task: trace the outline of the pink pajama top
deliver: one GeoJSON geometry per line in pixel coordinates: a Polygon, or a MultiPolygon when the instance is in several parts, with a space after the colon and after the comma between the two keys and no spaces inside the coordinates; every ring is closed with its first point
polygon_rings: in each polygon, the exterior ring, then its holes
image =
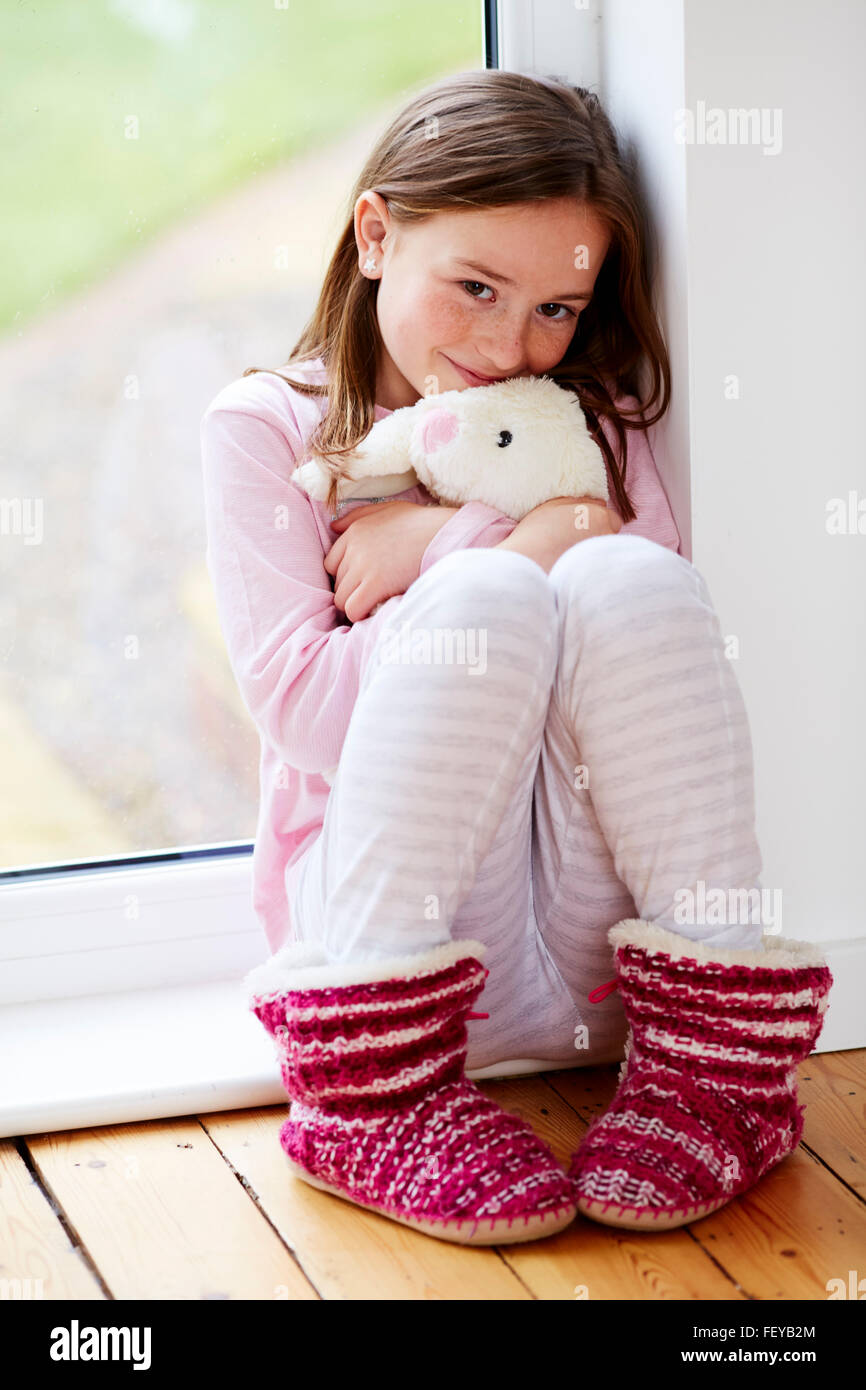
{"type": "MultiPolygon", "coordinates": [[[[206,558],[231,667],[245,705],[260,734],[260,803],[253,856],[253,904],[272,952],[294,937],[288,908],[293,871],[321,828],[330,787],[321,774],[337,765],[357,694],[361,669],[382,625],[391,622],[400,596],[388,598],[374,614],[352,624],[335,606],[330,576],[322,562],[337,538],[325,503],[314,501],[290,478],[326,405],[326,397],[303,396],[275,374],[260,372],[234,380],[216,395],[202,416],[200,429],[207,536],[206,558]]],[[[618,534],[633,532],[679,552],[680,538],[644,431],[629,431],[627,487],[636,515],[618,534]]],[[[509,535],[517,523],[481,502],[469,501],[441,527],[422,555],[420,574],[449,552],[468,547],[492,547],[509,535]]],[[[324,383],[327,377],[320,361],[284,372],[306,382],[324,383]]],[[[429,504],[435,500],[419,482],[392,497],[429,504]]],[[[371,500],[365,496],[342,503],[340,513],[371,500]]],[[[606,421],[602,425],[614,449],[615,437],[606,421]]],[[[377,405],[376,420],[393,412],[377,405]]],[[[634,406],[634,398],[621,396],[619,404],[634,406]]]]}

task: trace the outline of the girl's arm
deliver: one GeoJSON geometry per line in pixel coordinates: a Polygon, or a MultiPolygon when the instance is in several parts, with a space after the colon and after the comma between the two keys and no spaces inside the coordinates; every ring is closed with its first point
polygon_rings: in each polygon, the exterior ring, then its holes
{"type": "Polygon", "coordinates": [[[597,499],[585,498],[554,498],[532,509],[516,526],[512,534],[497,545],[498,549],[515,551],[535,561],[547,574],[562,554],[580,541],[596,535],[615,534],[622,529],[621,519],[615,509],[597,499]]]}
{"type": "Polygon", "coordinates": [[[395,604],[389,600],[372,616],[348,627],[334,607],[330,578],[323,565],[325,548],[310,499],[289,479],[296,464],[296,450],[281,428],[256,414],[237,408],[208,408],[201,420],[201,443],[207,535],[207,562],[231,667],[245,705],[258,729],[285,762],[305,773],[321,773],[337,764],[357,694],[363,661],[381,625],[388,622],[395,604]]]}
{"type": "Polygon", "coordinates": [[[392,596],[401,596],[419,576],[419,566],[424,551],[435,534],[457,510],[456,506],[426,505],[412,501],[387,498],[377,503],[360,506],[331,522],[331,529],[337,533],[337,540],[325,556],[324,567],[334,579],[334,604],[353,622],[368,616],[379,603],[392,596]]]}
{"type": "Polygon", "coordinates": [[[478,501],[470,501],[463,504],[447,519],[427,546],[421,560],[419,575],[423,573],[442,556],[459,549],[493,547],[510,535],[517,524],[513,518],[504,515],[488,505],[478,501]]]}
{"type": "Polygon", "coordinates": [[[459,507],[441,504],[434,506],[407,501],[384,501],[375,505],[358,507],[330,524],[339,537],[324,559],[325,568],[334,576],[334,603],[352,621],[362,620],[373,611],[377,603],[390,596],[400,596],[441,556],[458,549],[494,546],[516,526],[514,521],[481,502],[468,502],[459,507]],[[439,544],[439,535],[446,533],[444,544],[439,544]]]}

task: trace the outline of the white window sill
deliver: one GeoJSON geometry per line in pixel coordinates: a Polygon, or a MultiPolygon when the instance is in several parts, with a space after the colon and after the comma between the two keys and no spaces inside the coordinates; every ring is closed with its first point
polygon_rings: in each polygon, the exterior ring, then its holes
{"type": "Polygon", "coordinates": [[[39,1001],[9,1006],[0,1011],[0,1048],[12,1064],[4,1078],[0,1100],[0,1135],[9,1136],[276,1103],[281,1091],[267,1036],[253,1016],[245,1017],[236,980],[39,1001]]]}
{"type": "MultiPolygon", "coordinates": [[[[288,1103],[280,1078],[273,1041],[246,1007],[238,979],[18,1004],[0,1010],[0,1052],[9,1062],[0,1097],[0,1137],[288,1103]]],[[[476,1079],[558,1069],[561,1064],[525,1059],[467,1073],[476,1079]]]]}

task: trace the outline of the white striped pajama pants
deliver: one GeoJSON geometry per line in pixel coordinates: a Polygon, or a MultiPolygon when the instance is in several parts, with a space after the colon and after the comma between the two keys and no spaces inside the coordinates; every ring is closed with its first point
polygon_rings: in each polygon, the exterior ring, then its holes
{"type": "Polygon", "coordinates": [[[647,539],[630,534],[589,538],[564,553],[548,574],[525,556],[492,548],[466,549],[443,556],[398,599],[367,660],[320,833],[292,876],[290,911],[298,939],[319,942],[332,962],[378,959],[427,950],[452,938],[484,941],[489,977],[475,1008],[490,1018],[468,1020],[467,1071],[485,1075],[614,1061],[622,1058],[626,1027],[618,992],[595,1004],[587,994],[616,975],[606,930],[624,918],[639,917],[695,939],[730,947],[761,947],[762,924],[681,926],[673,917],[677,889],[759,889],[762,862],[755,834],[752,747],[744,704],[705,582],[690,561],[647,539]],[[465,651],[434,646],[435,631],[465,634],[465,651]],[[426,655],[411,644],[430,640],[426,655]]]}

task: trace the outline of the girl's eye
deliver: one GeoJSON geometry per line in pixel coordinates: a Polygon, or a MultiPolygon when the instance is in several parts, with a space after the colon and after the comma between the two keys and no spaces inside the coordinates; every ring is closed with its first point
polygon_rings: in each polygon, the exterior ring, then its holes
{"type": "MultiPolygon", "coordinates": [[[[481,282],[470,281],[469,280],[460,282],[463,287],[474,287],[481,290],[491,290],[492,293],[491,287],[485,285],[481,282]]],[[[549,307],[563,309],[565,317],[576,317],[573,311],[567,308],[567,306],[552,303],[540,306],[543,309],[549,307]]],[[[544,315],[542,316],[552,322],[563,322],[564,318],[561,316],[544,315]]],[[[472,288],[467,288],[466,291],[472,298],[481,299],[481,295],[473,293],[472,288]]]]}
{"type": "MultiPolygon", "coordinates": [[[[483,285],[481,282],[467,281],[460,282],[464,287],[469,286],[475,286],[481,289],[490,289],[491,287],[483,285]]],[[[480,298],[480,295],[472,294],[471,289],[466,291],[474,298],[480,298]]]]}
{"type": "MultiPolygon", "coordinates": [[[[542,308],[550,307],[564,309],[566,318],[567,316],[575,317],[574,313],[564,305],[550,304],[552,305],[541,305],[542,308]]],[[[550,319],[555,322],[560,322],[564,320],[560,317],[556,317],[545,315],[542,316],[550,319]]]]}

